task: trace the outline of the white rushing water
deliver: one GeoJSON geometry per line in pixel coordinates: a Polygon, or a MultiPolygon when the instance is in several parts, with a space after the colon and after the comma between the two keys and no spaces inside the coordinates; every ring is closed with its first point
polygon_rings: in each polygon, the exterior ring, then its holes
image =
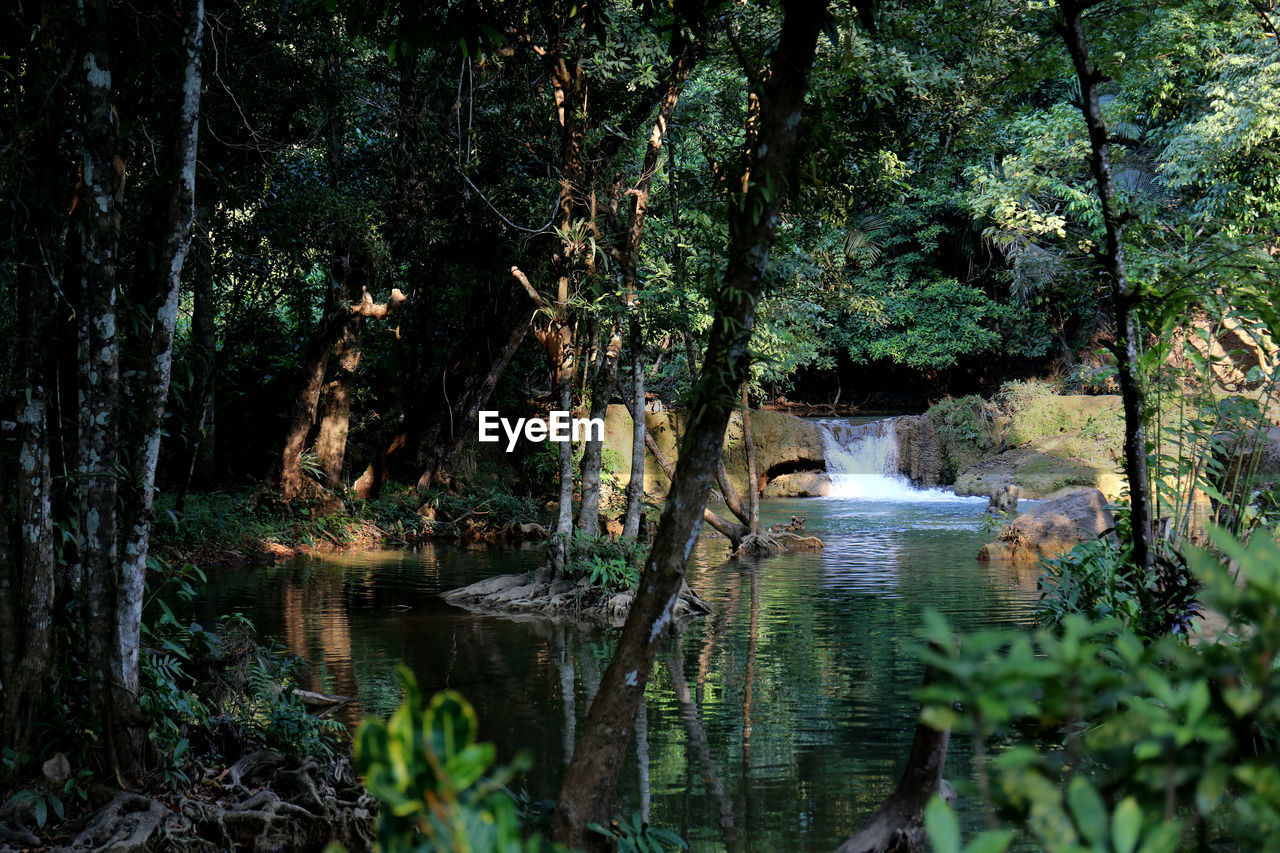
{"type": "Polygon", "coordinates": [[[960,498],[951,492],[938,489],[917,489],[898,470],[898,449],[894,418],[858,424],[838,419],[825,419],[817,422],[823,442],[828,475],[832,483],[831,498],[892,502],[905,502],[975,500],[971,498],[960,498]]]}

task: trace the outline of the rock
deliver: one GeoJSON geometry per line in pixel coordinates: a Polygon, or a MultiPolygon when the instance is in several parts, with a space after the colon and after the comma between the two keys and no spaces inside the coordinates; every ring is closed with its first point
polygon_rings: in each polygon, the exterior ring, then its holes
{"type": "Polygon", "coordinates": [[[1016,512],[1018,503],[1019,491],[1018,486],[1006,483],[991,494],[986,512],[994,514],[1008,514],[1016,512]]]}
{"type": "MultiPolygon", "coordinates": [[[[820,430],[815,423],[785,413],[766,410],[752,410],[751,417],[758,476],[767,483],[785,474],[800,472],[820,473],[826,470],[825,453],[820,430]]],[[[604,474],[613,477],[617,490],[625,489],[628,480],[633,436],[631,415],[624,405],[612,404],[606,411],[604,440],[606,467],[604,474]],[[615,460],[613,469],[609,468],[609,459],[615,460]]],[[[684,412],[662,412],[646,414],[647,428],[665,457],[674,465],[678,460],[678,446],[687,418],[684,412]]],[[[741,415],[736,411],[731,417],[725,436],[725,460],[730,479],[741,495],[746,495],[747,469],[741,415]]],[[[645,487],[647,491],[665,492],[670,483],[650,453],[646,454],[645,471],[645,487]]]]}
{"type": "Polygon", "coordinates": [[[828,475],[820,472],[805,471],[795,473],[783,474],[770,481],[764,490],[763,497],[769,498],[782,497],[824,497],[831,493],[831,482],[828,475]]]}
{"type": "Polygon", "coordinates": [[[504,575],[495,576],[449,592],[444,595],[445,599],[460,598],[482,598],[501,593],[512,588],[525,586],[540,573],[533,572],[529,573],[504,575]]]}
{"type": "Polygon", "coordinates": [[[1059,557],[1069,551],[1077,544],[1103,535],[1114,527],[1114,520],[1106,498],[1100,490],[1091,488],[1069,492],[1057,498],[1047,501],[1013,520],[997,542],[985,545],[979,550],[978,559],[985,561],[1001,560],[1020,561],[1059,557]]]}
{"type": "Polygon", "coordinates": [[[1016,383],[1007,386],[992,401],[969,397],[943,401],[923,415],[897,418],[895,428],[899,446],[898,467],[918,488],[953,485],[957,494],[988,496],[1007,483],[1019,485],[1022,498],[1039,499],[1066,487],[1094,486],[1113,499],[1119,496],[1122,482],[1115,472],[1119,465],[1117,450],[1123,441],[1123,413],[1119,397],[1112,395],[1062,395],[1016,383]]]}
{"type": "Polygon", "coordinates": [[[899,472],[907,476],[917,487],[930,488],[945,484],[949,478],[945,454],[932,421],[927,415],[898,417],[894,424],[898,445],[899,472]]]}
{"type": "Polygon", "coordinates": [[[42,764],[40,784],[48,790],[59,791],[72,775],[70,763],[65,754],[59,752],[42,764]]]}
{"type": "Polygon", "coordinates": [[[545,539],[549,537],[549,533],[545,527],[536,523],[524,523],[517,526],[518,531],[521,536],[526,539],[545,539]]]}
{"type": "Polygon", "coordinates": [[[991,495],[1007,484],[1017,484],[1021,499],[1043,499],[1065,489],[1075,490],[1084,487],[1098,488],[1110,499],[1116,499],[1122,491],[1122,480],[1115,470],[1115,462],[1110,460],[1091,462],[1075,458],[1056,455],[1038,449],[1023,448],[1007,451],[979,462],[963,470],[955,480],[954,491],[961,496],[982,496],[991,495]]]}
{"type": "Polygon", "coordinates": [[[526,585],[514,586],[488,596],[490,600],[496,604],[500,604],[534,599],[545,593],[548,587],[544,584],[534,582],[526,585]]]}

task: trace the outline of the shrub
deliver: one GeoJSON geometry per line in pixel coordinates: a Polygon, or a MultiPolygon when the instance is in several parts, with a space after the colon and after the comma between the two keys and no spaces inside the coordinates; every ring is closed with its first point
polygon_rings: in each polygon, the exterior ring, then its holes
{"type": "MultiPolygon", "coordinates": [[[[1081,614],[1066,614],[1058,631],[994,631],[966,636],[957,644],[942,617],[930,616],[925,656],[936,672],[933,684],[922,691],[924,720],[935,727],[964,729],[973,737],[978,796],[993,821],[998,815],[1047,852],[1171,853],[1195,837],[1202,849],[1275,850],[1280,833],[1280,668],[1276,668],[1276,649],[1280,647],[1280,545],[1268,537],[1255,535],[1247,545],[1217,529],[1210,534],[1220,556],[1195,548],[1188,559],[1209,604],[1225,616],[1228,628],[1214,640],[1191,645],[1169,636],[1150,642],[1114,619],[1091,622],[1081,614]],[[989,761],[981,746],[988,741],[1001,741],[1005,750],[989,761]]],[[[947,805],[935,800],[926,815],[936,851],[951,853],[961,850],[959,828],[947,805]]],[[[981,835],[967,850],[1004,851],[1015,835],[1008,829],[981,835]]]]}
{"type": "Polygon", "coordinates": [[[404,851],[473,851],[477,853],[537,853],[562,849],[535,836],[525,839],[516,802],[505,786],[517,772],[528,766],[527,757],[519,756],[511,766],[495,769],[496,751],[492,744],[476,742],[478,723],[473,707],[460,695],[450,690],[437,694],[425,705],[414,676],[403,665],[398,671],[404,690],[404,703],[387,721],[367,719],[357,731],[355,757],[369,792],[382,803],[377,826],[376,849],[388,853],[404,851]]]}

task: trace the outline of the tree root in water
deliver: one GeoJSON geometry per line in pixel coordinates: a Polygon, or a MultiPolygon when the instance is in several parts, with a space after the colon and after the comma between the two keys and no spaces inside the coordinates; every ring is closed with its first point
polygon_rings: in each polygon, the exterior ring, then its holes
{"type": "Polygon", "coordinates": [[[769,556],[796,551],[815,550],[822,550],[824,546],[819,538],[811,536],[801,536],[794,533],[769,531],[749,535],[744,538],[733,553],[733,557],[760,556],[769,556]]]}
{"type": "MultiPolygon", "coordinates": [[[[634,596],[631,590],[613,591],[590,585],[587,581],[552,581],[548,568],[523,574],[496,576],[444,594],[444,598],[451,603],[478,612],[493,613],[519,619],[542,619],[578,621],[619,627],[626,621],[634,596]]],[[[712,608],[684,584],[672,613],[677,620],[710,614],[712,608]]]]}

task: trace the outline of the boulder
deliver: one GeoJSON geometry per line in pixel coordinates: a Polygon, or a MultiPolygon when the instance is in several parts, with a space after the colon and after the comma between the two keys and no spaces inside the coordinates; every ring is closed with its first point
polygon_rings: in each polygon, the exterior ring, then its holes
{"type": "Polygon", "coordinates": [[[1094,486],[1109,498],[1117,498],[1123,489],[1123,481],[1115,470],[1115,461],[1087,461],[1031,448],[1020,448],[1007,451],[981,461],[963,470],[955,480],[954,491],[961,496],[989,496],[1010,482],[1018,485],[1020,497],[1028,499],[1043,499],[1063,490],[1094,486]]]}
{"type": "Polygon", "coordinates": [[[1016,512],[1019,498],[1019,488],[1015,485],[1007,483],[992,492],[986,511],[993,514],[1010,514],[1016,512]]]}
{"type": "Polygon", "coordinates": [[[931,488],[946,484],[948,480],[948,468],[946,456],[932,421],[927,415],[903,416],[895,419],[894,426],[898,443],[898,457],[899,471],[910,479],[917,487],[931,488]]]}
{"type": "Polygon", "coordinates": [[[1066,553],[1079,543],[1102,535],[1114,527],[1114,520],[1106,498],[1099,489],[1091,488],[1069,492],[1043,503],[1013,520],[1001,535],[1000,540],[983,546],[977,555],[980,560],[1036,561],[1042,558],[1054,558],[1066,553]]]}
{"type": "Polygon", "coordinates": [[[763,493],[765,498],[786,497],[792,498],[801,497],[824,497],[831,493],[831,481],[828,475],[820,472],[805,471],[780,475],[768,483],[763,493]]]}

